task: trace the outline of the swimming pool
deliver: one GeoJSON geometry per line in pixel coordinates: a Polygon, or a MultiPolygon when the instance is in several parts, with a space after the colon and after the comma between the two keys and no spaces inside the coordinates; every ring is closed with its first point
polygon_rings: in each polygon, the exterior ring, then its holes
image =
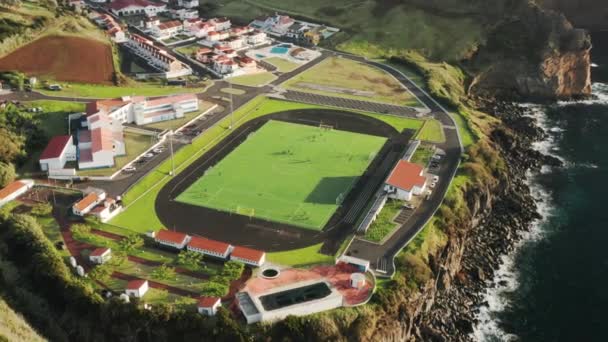
{"type": "Polygon", "coordinates": [[[270,52],[274,54],[286,54],[288,51],[290,47],[280,46],[276,46],[271,48],[270,52]]]}
{"type": "Polygon", "coordinates": [[[265,58],[266,56],[262,54],[256,54],[256,56],[255,54],[256,58],[261,59],[265,58]]]}

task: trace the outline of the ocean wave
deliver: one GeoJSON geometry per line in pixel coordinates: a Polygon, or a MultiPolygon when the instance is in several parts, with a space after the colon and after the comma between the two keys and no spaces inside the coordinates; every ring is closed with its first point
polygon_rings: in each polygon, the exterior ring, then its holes
{"type": "Polygon", "coordinates": [[[560,106],[567,106],[584,104],[585,105],[592,105],[597,104],[604,105],[608,105],[608,84],[602,83],[592,83],[592,98],[584,100],[563,101],[559,101],[558,104],[560,106]]]}
{"type": "Polygon", "coordinates": [[[594,68],[600,67],[599,66],[599,65],[594,63],[590,63],[592,64],[590,66],[594,68]]]}
{"type": "MultiPolygon", "coordinates": [[[[501,265],[495,273],[491,282],[488,287],[484,296],[487,305],[482,307],[476,317],[479,323],[474,328],[472,338],[478,341],[518,341],[518,336],[508,333],[501,328],[500,314],[511,306],[509,294],[517,291],[520,285],[518,280],[519,274],[516,264],[516,257],[523,246],[544,239],[546,233],[542,227],[553,214],[555,209],[551,193],[539,184],[536,174],[528,173],[526,179],[531,191],[532,196],[536,199],[537,210],[542,218],[531,223],[530,230],[522,235],[513,252],[501,257],[501,265]]],[[[552,132],[545,141],[535,144],[534,148],[543,153],[549,154],[564,161],[562,157],[556,154],[557,149],[557,140],[562,129],[551,129],[556,127],[550,125],[543,107],[536,105],[526,104],[528,116],[535,118],[538,125],[546,131],[552,132]]],[[[540,173],[547,174],[552,172],[552,168],[548,166],[542,166],[540,173]]]]}

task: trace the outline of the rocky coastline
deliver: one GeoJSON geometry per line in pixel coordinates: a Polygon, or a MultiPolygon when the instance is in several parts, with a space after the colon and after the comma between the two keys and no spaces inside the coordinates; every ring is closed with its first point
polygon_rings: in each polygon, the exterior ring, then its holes
{"type": "Polygon", "coordinates": [[[492,281],[493,275],[500,265],[502,256],[511,253],[524,232],[529,230],[533,221],[540,218],[536,205],[526,181],[528,171],[538,171],[543,164],[559,165],[559,161],[551,157],[543,155],[532,149],[532,143],[545,139],[545,133],[537,127],[532,119],[524,115],[524,110],[516,105],[501,103],[485,109],[486,113],[492,113],[503,121],[504,127],[497,128],[490,137],[501,152],[507,165],[507,172],[496,187],[469,193],[466,199],[471,213],[471,220],[462,235],[452,239],[435,263],[437,278],[425,286],[424,293],[415,310],[411,312],[408,335],[411,339],[423,341],[471,341],[473,328],[477,322],[475,318],[481,307],[488,304],[484,299],[484,293],[489,286],[496,286],[492,281]]]}

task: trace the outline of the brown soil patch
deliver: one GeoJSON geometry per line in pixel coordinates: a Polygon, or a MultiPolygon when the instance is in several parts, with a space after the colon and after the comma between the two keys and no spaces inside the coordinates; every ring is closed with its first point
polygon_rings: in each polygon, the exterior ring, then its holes
{"type": "Polygon", "coordinates": [[[112,59],[111,46],[95,40],[78,37],[60,36],[47,36],[35,41],[20,48],[0,59],[0,71],[17,70],[30,75],[51,77],[56,80],[86,83],[95,83],[110,84],[112,80],[112,75],[114,71],[112,59]]]}

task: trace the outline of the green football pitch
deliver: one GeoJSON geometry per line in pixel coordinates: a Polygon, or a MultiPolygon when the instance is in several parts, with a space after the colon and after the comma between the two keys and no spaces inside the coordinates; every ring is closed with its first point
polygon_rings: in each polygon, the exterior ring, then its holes
{"type": "Polygon", "coordinates": [[[213,167],[175,199],[180,202],[286,223],[309,229],[321,230],[336,210],[345,196],[363,173],[386,141],[386,138],[271,120],[253,133],[233,151],[213,167]]]}

